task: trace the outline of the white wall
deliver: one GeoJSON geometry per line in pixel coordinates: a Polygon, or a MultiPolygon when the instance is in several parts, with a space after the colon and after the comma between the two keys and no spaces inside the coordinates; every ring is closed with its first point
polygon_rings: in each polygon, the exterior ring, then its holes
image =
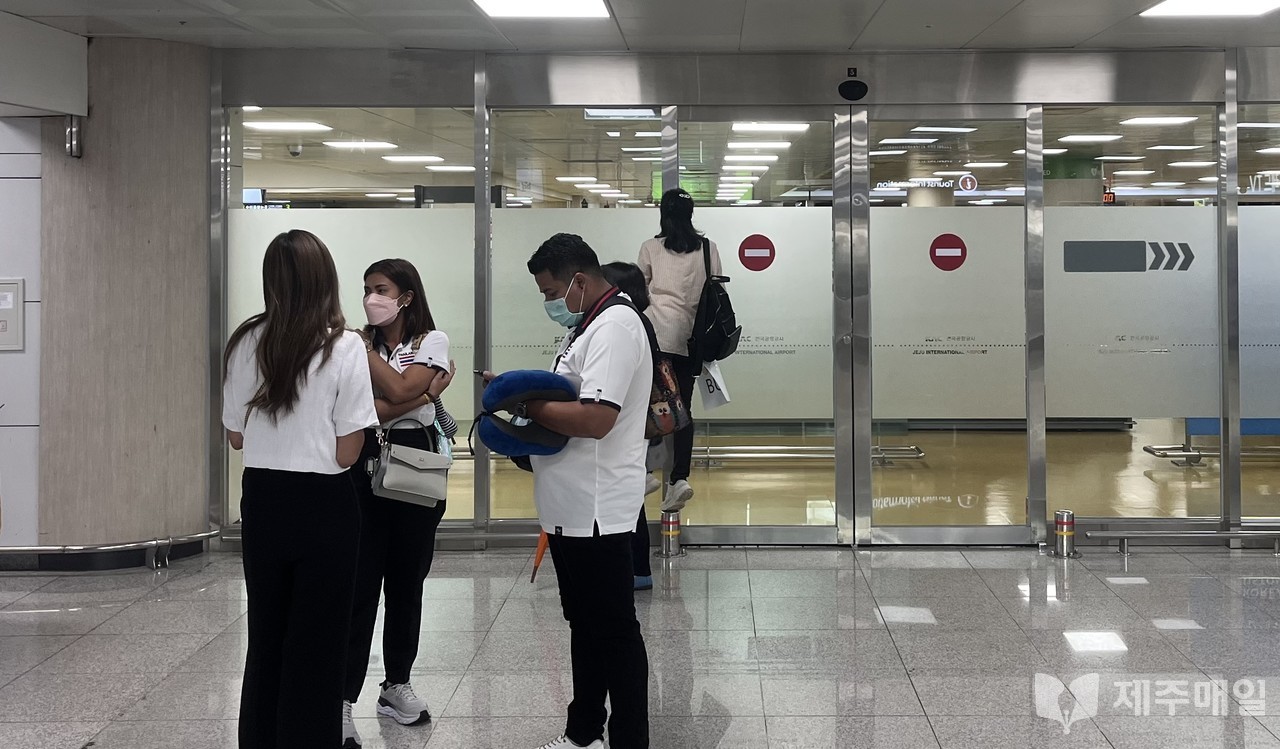
{"type": "Polygon", "coordinates": [[[25,109],[37,113],[87,115],[88,111],[88,86],[87,39],[6,13],[0,13],[0,104],[15,109],[25,109]]]}
{"type": "Polygon", "coordinates": [[[1239,214],[1241,413],[1243,418],[1280,418],[1280,206],[1242,206],[1239,214]]]}
{"type": "Polygon", "coordinates": [[[0,351],[0,425],[0,546],[31,545],[38,543],[39,407],[40,402],[41,240],[40,120],[36,119],[0,119],[0,228],[0,278],[25,278],[25,350],[18,352],[0,351]]]}

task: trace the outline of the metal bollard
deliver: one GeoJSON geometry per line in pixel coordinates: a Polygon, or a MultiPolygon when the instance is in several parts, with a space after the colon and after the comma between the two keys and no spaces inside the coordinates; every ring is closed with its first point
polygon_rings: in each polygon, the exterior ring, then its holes
{"type": "Polygon", "coordinates": [[[1062,559],[1075,558],[1081,558],[1081,553],[1075,549],[1075,527],[1074,512],[1070,510],[1056,510],[1055,515],[1055,546],[1051,556],[1062,559]]]}
{"type": "Polygon", "coordinates": [[[659,551],[654,554],[660,558],[674,558],[684,556],[686,552],[682,549],[680,540],[681,526],[679,512],[662,512],[661,517],[661,543],[659,551]]]}

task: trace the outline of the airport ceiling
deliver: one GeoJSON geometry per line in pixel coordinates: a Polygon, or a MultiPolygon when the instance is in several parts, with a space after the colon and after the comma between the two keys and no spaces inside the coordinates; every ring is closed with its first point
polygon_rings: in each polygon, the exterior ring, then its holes
{"type": "Polygon", "coordinates": [[[85,36],[156,38],[226,48],[257,47],[430,49],[505,51],[584,51],[813,52],[1038,48],[1045,49],[1094,49],[1188,47],[1280,46],[1280,12],[1259,18],[1159,18],[1138,16],[1159,0],[607,0],[610,18],[565,20],[491,19],[471,0],[0,0],[0,10],[85,36]]]}

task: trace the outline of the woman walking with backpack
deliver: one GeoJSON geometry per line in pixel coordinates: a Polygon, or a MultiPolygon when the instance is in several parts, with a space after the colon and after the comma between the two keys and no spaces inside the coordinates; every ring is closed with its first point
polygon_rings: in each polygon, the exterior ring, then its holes
{"type": "MultiPolygon", "coordinates": [[[[712,275],[721,275],[722,266],[716,245],[695,229],[692,222],[694,207],[693,198],[681,188],[665,191],[660,201],[660,234],[642,244],[637,263],[644,275],[651,303],[645,313],[653,324],[661,352],[671,359],[678,379],[682,398],[691,408],[694,383],[702,368],[695,351],[690,353],[688,346],[702,293],[707,280],[707,256],[712,275]]],[[[662,512],[679,512],[692,497],[695,492],[689,483],[694,435],[693,421],[674,435],[674,460],[662,504],[662,512]]]]}

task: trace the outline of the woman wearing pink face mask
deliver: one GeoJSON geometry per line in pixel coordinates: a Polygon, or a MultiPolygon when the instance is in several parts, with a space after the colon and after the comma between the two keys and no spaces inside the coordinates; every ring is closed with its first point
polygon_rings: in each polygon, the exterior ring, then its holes
{"type": "MultiPolygon", "coordinates": [[[[377,434],[366,434],[364,453],[352,472],[360,501],[362,521],[352,620],[348,648],[343,710],[343,748],[350,749],[362,745],[353,720],[353,707],[364,685],[373,639],[380,592],[384,600],[383,661],[386,669],[376,712],[403,725],[418,725],[432,720],[427,701],[416,695],[408,679],[417,654],[422,610],[423,584],[432,563],[436,530],[445,511],[445,501],[427,507],[375,496],[365,464],[379,453],[377,434]]],[[[392,442],[430,450],[439,449],[419,425],[436,435],[435,422],[443,413],[438,398],[454,377],[447,336],[435,327],[418,271],[408,260],[390,259],[374,263],[364,274],[364,306],[369,324],[364,330],[377,416],[392,442]],[[401,419],[417,422],[390,428],[401,419]]]]}

